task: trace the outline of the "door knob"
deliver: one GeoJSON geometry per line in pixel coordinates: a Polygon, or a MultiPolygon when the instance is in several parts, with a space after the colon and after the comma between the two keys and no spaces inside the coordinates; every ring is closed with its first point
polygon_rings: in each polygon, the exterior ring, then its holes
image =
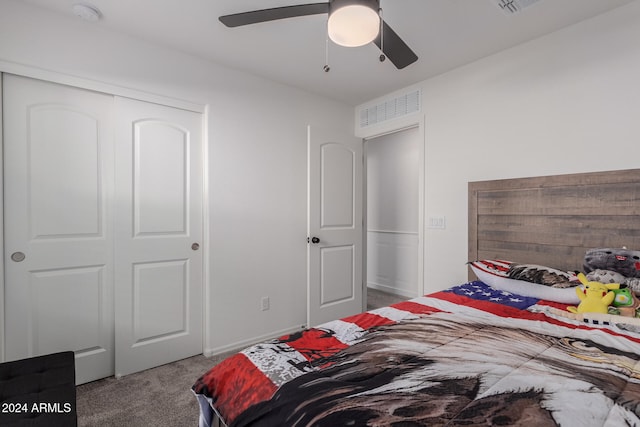
{"type": "Polygon", "coordinates": [[[15,262],[22,262],[26,257],[26,255],[22,252],[15,252],[11,255],[11,259],[15,262]]]}
{"type": "Polygon", "coordinates": [[[197,243],[193,243],[191,246],[191,248],[192,250],[197,251],[199,248],[199,244],[197,243]]]}
{"type": "Polygon", "coordinates": [[[317,244],[321,241],[320,240],[319,238],[314,236],[314,237],[311,238],[311,243],[316,244],[317,244]]]}

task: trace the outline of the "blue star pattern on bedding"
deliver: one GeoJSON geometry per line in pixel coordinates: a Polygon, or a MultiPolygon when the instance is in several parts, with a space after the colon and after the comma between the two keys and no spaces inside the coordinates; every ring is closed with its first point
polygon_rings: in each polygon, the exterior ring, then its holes
{"type": "Polygon", "coordinates": [[[489,302],[499,304],[503,306],[510,306],[519,309],[524,310],[538,303],[539,299],[520,295],[501,290],[495,289],[479,281],[473,281],[449,289],[445,291],[476,300],[489,302]]]}

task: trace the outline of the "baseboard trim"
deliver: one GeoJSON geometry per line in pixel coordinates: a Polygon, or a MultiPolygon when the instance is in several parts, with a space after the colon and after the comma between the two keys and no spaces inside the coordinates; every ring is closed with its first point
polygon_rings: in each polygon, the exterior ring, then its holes
{"type": "Polygon", "coordinates": [[[219,347],[205,349],[202,354],[206,357],[211,357],[230,352],[237,352],[255,344],[280,337],[291,333],[298,332],[306,327],[305,325],[301,326],[288,328],[243,340],[219,347]]]}
{"type": "Polygon", "coordinates": [[[371,282],[368,282],[366,287],[378,290],[384,292],[402,296],[410,298],[414,298],[419,296],[417,292],[413,292],[393,287],[394,286],[383,285],[371,282]]]}

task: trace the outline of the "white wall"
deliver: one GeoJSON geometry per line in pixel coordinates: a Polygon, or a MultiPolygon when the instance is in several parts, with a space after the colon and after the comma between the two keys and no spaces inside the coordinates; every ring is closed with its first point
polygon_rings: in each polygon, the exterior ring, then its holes
{"type": "Polygon", "coordinates": [[[640,123],[640,0],[611,12],[431,79],[422,82],[426,153],[425,194],[425,217],[446,215],[446,230],[425,230],[425,293],[466,281],[467,274],[467,185],[469,181],[634,168],[639,167],[640,123]]]}
{"type": "Polygon", "coordinates": [[[416,127],[374,138],[366,141],[367,182],[367,286],[381,290],[411,297],[418,296],[418,254],[419,174],[420,132],[416,127]]]}
{"type": "Polygon", "coordinates": [[[136,39],[108,32],[95,25],[64,16],[47,12],[13,0],[1,0],[0,5],[0,62],[27,65],[118,86],[207,105],[209,190],[209,268],[210,312],[207,350],[216,351],[242,344],[246,341],[298,327],[306,322],[306,125],[312,124],[352,131],[352,108],[321,97],[220,66],[136,39]],[[264,296],[270,296],[270,311],[260,311],[260,298],[264,296]]]}
{"type": "Polygon", "coordinates": [[[425,262],[426,291],[465,281],[467,276],[467,181],[633,168],[640,166],[636,155],[640,138],[640,43],[640,1],[619,9],[425,82],[423,86],[423,103],[426,120],[426,213],[443,212],[447,218],[447,229],[442,232],[430,229],[426,237],[425,262]]]}

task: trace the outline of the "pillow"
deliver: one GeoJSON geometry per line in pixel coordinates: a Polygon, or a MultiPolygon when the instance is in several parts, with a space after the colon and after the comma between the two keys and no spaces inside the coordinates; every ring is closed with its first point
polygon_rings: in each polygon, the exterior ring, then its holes
{"type": "Polygon", "coordinates": [[[515,263],[510,266],[508,274],[509,278],[518,280],[522,280],[543,285],[559,288],[575,287],[578,283],[574,281],[572,284],[572,279],[575,279],[575,276],[567,272],[544,266],[532,264],[515,264],[515,263]]]}
{"type": "Polygon", "coordinates": [[[625,286],[626,285],[633,290],[636,295],[636,296],[640,297],[640,278],[627,278],[624,282],[625,286]]]}
{"type": "Polygon", "coordinates": [[[614,271],[597,269],[586,274],[587,279],[590,281],[594,281],[607,284],[608,283],[618,283],[626,286],[632,290],[636,295],[636,296],[640,297],[640,278],[636,277],[626,277],[619,273],[614,271]]]}
{"type": "Polygon", "coordinates": [[[606,284],[611,283],[617,283],[622,284],[626,281],[626,277],[619,273],[614,271],[598,269],[589,272],[585,275],[588,281],[593,281],[598,282],[606,284]]]}
{"type": "Polygon", "coordinates": [[[576,294],[575,287],[567,288],[555,288],[545,285],[530,282],[522,280],[513,279],[508,276],[510,267],[513,263],[508,261],[500,260],[480,260],[467,263],[479,280],[496,289],[531,297],[561,303],[565,303],[575,305],[579,304],[580,300],[576,294]]]}

